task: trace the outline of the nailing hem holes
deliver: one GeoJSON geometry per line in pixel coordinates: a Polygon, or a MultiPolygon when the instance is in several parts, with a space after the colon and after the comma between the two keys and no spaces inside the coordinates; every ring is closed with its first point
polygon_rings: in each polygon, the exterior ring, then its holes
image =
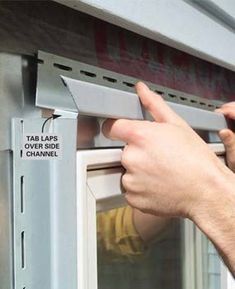
{"type": "Polygon", "coordinates": [[[54,63],[53,66],[59,69],[66,71],[72,71],[72,68],[68,66],[62,65],[64,64],[54,63]]]}
{"type": "Polygon", "coordinates": [[[21,268],[24,269],[25,269],[25,233],[23,230],[21,233],[21,268]]]}

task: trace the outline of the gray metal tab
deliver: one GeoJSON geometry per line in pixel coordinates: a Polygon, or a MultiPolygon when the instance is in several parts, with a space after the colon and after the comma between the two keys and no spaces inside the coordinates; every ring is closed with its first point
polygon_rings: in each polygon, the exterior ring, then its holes
{"type": "MultiPolygon", "coordinates": [[[[95,84],[73,79],[62,76],[63,81],[68,88],[77,106],[80,115],[87,115],[105,118],[112,118],[145,119],[149,119],[149,117],[142,107],[137,95],[133,93],[120,90],[95,84]]],[[[176,103],[168,102],[168,105],[178,114],[187,121],[190,126],[195,129],[211,131],[217,131],[228,127],[225,117],[221,114],[216,113],[176,103]]]]}

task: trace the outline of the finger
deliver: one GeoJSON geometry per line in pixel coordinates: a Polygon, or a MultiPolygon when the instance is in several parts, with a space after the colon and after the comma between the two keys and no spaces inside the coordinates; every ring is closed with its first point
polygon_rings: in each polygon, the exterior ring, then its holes
{"type": "Polygon", "coordinates": [[[152,91],[142,82],[138,82],[136,85],[136,90],[139,97],[143,105],[150,113],[153,117],[155,121],[160,122],[165,122],[173,124],[177,124],[181,126],[185,126],[187,125],[185,121],[174,112],[167,104],[160,95],[157,94],[152,91]]]}
{"type": "Polygon", "coordinates": [[[231,130],[227,129],[224,129],[219,132],[219,136],[221,139],[225,147],[226,151],[227,154],[234,153],[235,156],[235,136],[233,132],[231,130]]]}
{"type": "Polygon", "coordinates": [[[220,113],[221,113],[225,116],[232,119],[235,119],[235,106],[233,105],[229,106],[225,106],[215,110],[215,112],[220,113]]]}
{"type": "Polygon", "coordinates": [[[134,183],[133,178],[133,176],[128,172],[129,173],[125,173],[122,177],[122,185],[125,191],[129,191],[133,190],[134,183]]]}
{"type": "Polygon", "coordinates": [[[232,102],[225,103],[220,107],[232,107],[230,106],[234,107],[235,106],[235,102],[234,101],[232,102]]]}
{"type": "Polygon", "coordinates": [[[138,147],[134,145],[126,145],[123,151],[121,158],[121,162],[122,166],[126,169],[127,172],[131,173],[135,173],[139,168],[139,163],[143,163],[141,158],[140,160],[140,152],[138,147]]]}
{"type": "Polygon", "coordinates": [[[126,144],[124,148],[123,149],[121,158],[121,162],[122,166],[127,170],[125,171],[130,170],[129,166],[129,162],[127,157],[125,156],[129,155],[130,147],[130,145],[126,144]]]}
{"type": "Polygon", "coordinates": [[[134,120],[120,119],[116,120],[108,119],[103,124],[102,129],[103,133],[106,137],[111,139],[114,140],[119,140],[123,141],[127,143],[132,142],[134,143],[138,141],[139,142],[143,134],[142,132],[144,129],[144,125],[147,121],[138,121],[134,120]],[[139,129],[142,128],[141,130],[139,129]]]}

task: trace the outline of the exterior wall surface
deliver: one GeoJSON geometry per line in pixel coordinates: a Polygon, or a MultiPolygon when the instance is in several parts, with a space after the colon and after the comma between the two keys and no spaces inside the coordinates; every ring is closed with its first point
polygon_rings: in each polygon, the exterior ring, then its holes
{"type": "Polygon", "coordinates": [[[206,98],[214,99],[218,99],[226,101],[235,99],[235,73],[231,71],[160,43],[146,38],[88,15],[51,1],[6,1],[1,3],[0,10],[0,51],[14,52],[22,54],[36,54],[38,50],[41,50],[87,63],[152,82],[158,84],[206,98]]]}

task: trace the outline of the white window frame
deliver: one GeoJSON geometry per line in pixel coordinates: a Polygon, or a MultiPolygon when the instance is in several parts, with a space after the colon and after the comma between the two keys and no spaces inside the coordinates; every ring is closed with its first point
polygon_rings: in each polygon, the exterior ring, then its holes
{"type": "Polygon", "coordinates": [[[97,289],[97,255],[96,220],[96,204],[97,200],[90,190],[87,190],[87,172],[90,167],[101,167],[120,166],[121,155],[122,149],[105,149],[103,150],[97,150],[79,151],[77,154],[77,245],[77,263],[78,289],[97,289]]]}
{"type": "MultiPolygon", "coordinates": [[[[97,289],[97,251],[96,224],[97,202],[103,199],[112,197],[113,203],[113,207],[120,207],[120,204],[125,204],[125,200],[119,189],[119,191],[115,190],[111,191],[105,195],[94,194],[87,186],[88,169],[121,167],[121,162],[120,164],[122,149],[103,149],[101,150],[93,150],[79,151],[77,154],[77,263],[78,289],[97,289]]],[[[184,264],[184,279],[183,284],[184,289],[203,289],[201,262],[200,257],[202,253],[201,235],[195,231],[195,227],[190,221],[186,220],[184,223],[184,240],[183,244],[184,264]]],[[[223,268],[222,279],[223,289],[235,289],[235,286],[229,281],[230,279],[228,271],[223,268]]],[[[225,154],[223,145],[217,144],[209,145],[215,153],[219,155],[225,154]]]]}

